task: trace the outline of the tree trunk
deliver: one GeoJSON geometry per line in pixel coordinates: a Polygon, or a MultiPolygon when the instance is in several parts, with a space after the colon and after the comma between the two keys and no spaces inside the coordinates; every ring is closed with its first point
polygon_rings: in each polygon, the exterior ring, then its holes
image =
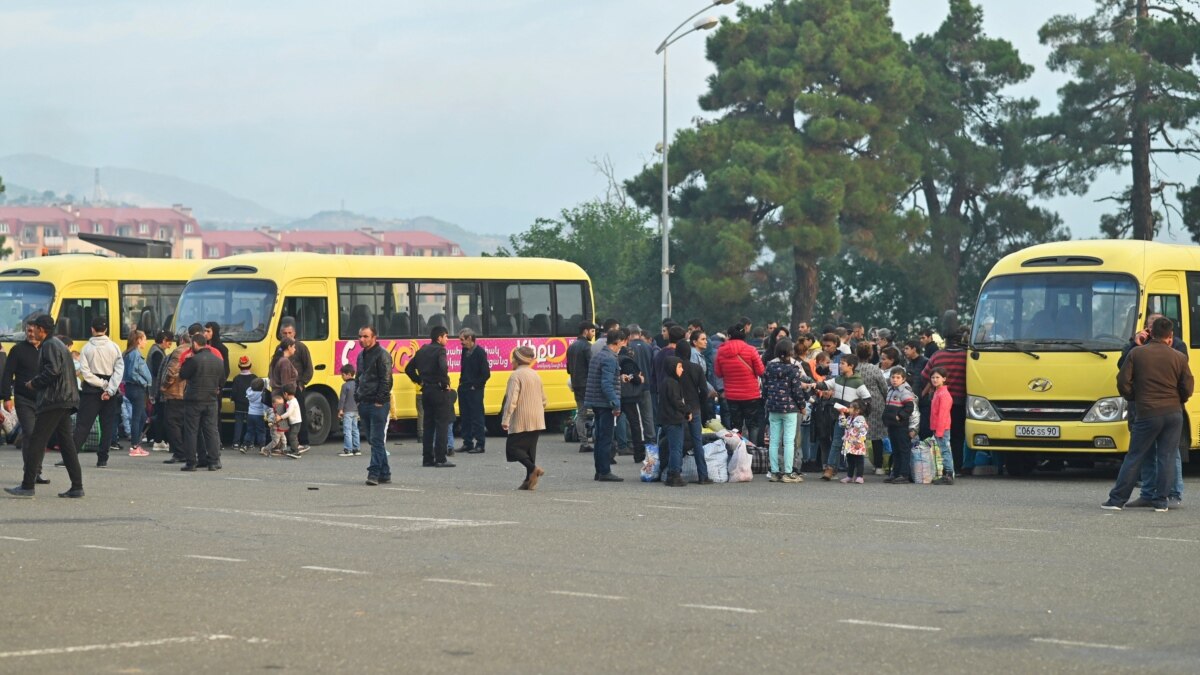
{"type": "MultiPolygon", "coordinates": [[[[1139,78],[1135,85],[1133,101],[1131,108],[1131,164],[1133,172],[1133,178],[1130,196],[1130,207],[1133,239],[1149,241],[1153,239],[1154,231],[1151,185],[1150,158],[1150,138],[1149,123],[1146,116],[1150,96],[1149,87],[1143,79],[1139,78]]],[[[1148,0],[1138,0],[1137,5],[1138,22],[1145,21],[1149,17],[1148,0]]],[[[1149,60],[1149,56],[1144,51],[1140,55],[1143,60],[1149,60]]]]}
{"type": "Polygon", "coordinates": [[[810,252],[798,246],[793,249],[794,277],[795,281],[791,301],[792,325],[802,321],[809,321],[811,326],[814,319],[815,304],[818,288],[818,280],[817,257],[810,252]]]}

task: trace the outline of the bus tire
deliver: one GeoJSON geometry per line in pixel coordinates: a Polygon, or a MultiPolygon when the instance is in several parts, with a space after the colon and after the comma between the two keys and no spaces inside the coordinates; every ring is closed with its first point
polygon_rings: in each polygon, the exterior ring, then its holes
{"type": "Polygon", "coordinates": [[[304,392],[304,403],[309,429],[309,441],[311,445],[319,445],[325,443],[331,433],[333,426],[332,404],[321,391],[310,391],[304,392]]]}
{"type": "Polygon", "coordinates": [[[1016,477],[1025,477],[1031,475],[1036,467],[1038,460],[1038,456],[1032,453],[1016,452],[1008,452],[1004,454],[1004,464],[1006,472],[1009,476],[1016,477]]]}

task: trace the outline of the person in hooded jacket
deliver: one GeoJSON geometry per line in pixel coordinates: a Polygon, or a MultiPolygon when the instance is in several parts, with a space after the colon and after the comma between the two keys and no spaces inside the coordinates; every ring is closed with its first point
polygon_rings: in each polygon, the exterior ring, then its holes
{"type": "Polygon", "coordinates": [[[121,413],[121,396],[119,390],[124,374],[124,362],[121,349],[108,337],[108,322],[106,318],[97,316],[91,323],[92,337],[80,352],[80,370],[81,386],[79,406],[74,434],[74,441],[76,448],[82,447],[98,416],[100,421],[101,437],[97,452],[97,468],[106,468],[111,446],[115,441],[121,413]]]}
{"type": "Polygon", "coordinates": [[[690,358],[693,353],[690,340],[685,338],[676,343],[676,355],[683,365],[684,373],[680,380],[683,397],[689,409],[689,418],[685,425],[685,448],[688,437],[696,460],[699,484],[706,485],[714,483],[709,477],[703,447],[703,429],[702,422],[704,401],[709,397],[708,384],[702,367],[690,358]]]}
{"type": "Polygon", "coordinates": [[[640,405],[645,385],[645,377],[635,355],[631,341],[627,341],[618,353],[621,388],[621,409],[628,422],[635,462],[640,464],[645,458],[645,443],[644,428],[640,405]]]}
{"type": "Polygon", "coordinates": [[[770,428],[770,482],[801,483],[804,479],[793,470],[794,464],[795,441],[800,411],[804,408],[807,397],[801,380],[803,372],[798,364],[792,358],[793,344],[785,338],[775,343],[775,358],[766,365],[764,381],[764,390],[770,428]]]}
{"type": "Polygon", "coordinates": [[[660,452],[660,465],[664,453],[667,458],[666,467],[662,474],[663,483],[670,487],[685,487],[686,483],[681,476],[684,427],[689,420],[690,410],[684,399],[682,379],[684,372],[683,362],[676,356],[665,357],[663,364],[664,375],[659,382],[659,422],[665,438],[665,447],[660,452]]]}
{"type": "Polygon", "coordinates": [[[726,399],[729,405],[731,426],[741,431],[742,437],[756,444],[762,442],[761,391],[758,378],[764,374],[765,368],[756,349],[747,343],[745,325],[734,325],[729,328],[728,340],[718,348],[715,365],[715,374],[724,381],[726,399]]]}
{"type": "Polygon", "coordinates": [[[918,437],[920,422],[920,413],[917,408],[916,396],[906,380],[907,372],[904,367],[896,366],[889,371],[890,386],[887,392],[882,421],[886,426],[888,435],[892,448],[892,462],[890,476],[883,481],[887,483],[902,484],[911,482],[911,450],[913,441],[918,437]]]}

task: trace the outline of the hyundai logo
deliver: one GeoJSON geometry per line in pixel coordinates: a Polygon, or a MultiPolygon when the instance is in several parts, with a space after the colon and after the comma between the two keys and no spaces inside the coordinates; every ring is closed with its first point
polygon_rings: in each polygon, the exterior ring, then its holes
{"type": "Polygon", "coordinates": [[[1032,391],[1043,393],[1048,391],[1053,388],[1053,384],[1050,380],[1043,378],[1036,378],[1029,381],[1028,388],[1032,391]]]}

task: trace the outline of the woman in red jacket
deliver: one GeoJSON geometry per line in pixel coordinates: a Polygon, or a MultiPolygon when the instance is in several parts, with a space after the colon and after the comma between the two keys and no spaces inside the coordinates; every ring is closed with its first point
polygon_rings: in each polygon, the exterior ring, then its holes
{"type": "Polygon", "coordinates": [[[715,361],[715,375],[724,380],[726,398],[730,407],[731,426],[740,431],[742,437],[751,440],[759,438],[763,423],[761,416],[762,408],[761,401],[762,397],[759,379],[765,372],[765,368],[757,351],[747,343],[744,325],[736,325],[729,328],[728,340],[719,347],[715,361]]]}

